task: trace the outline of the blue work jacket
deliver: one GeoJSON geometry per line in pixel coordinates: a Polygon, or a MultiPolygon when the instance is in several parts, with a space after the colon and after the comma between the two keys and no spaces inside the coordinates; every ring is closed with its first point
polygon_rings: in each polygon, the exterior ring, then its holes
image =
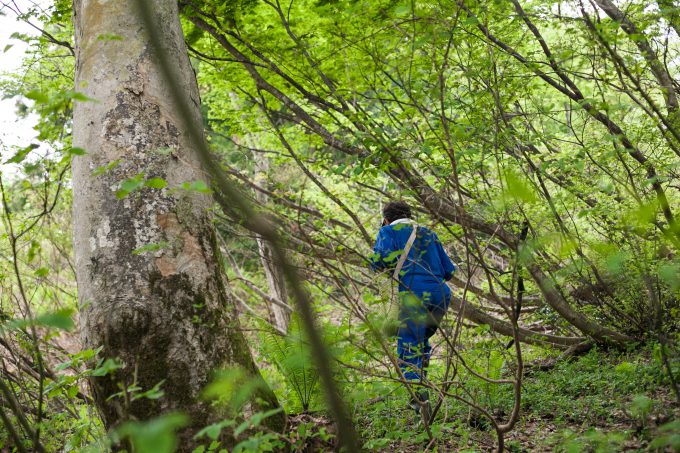
{"type": "MultiPolygon", "coordinates": [[[[434,232],[420,225],[417,231],[416,238],[400,273],[400,279],[399,290],[419,293],[436,288],[444,288],[448,292],[448,288],[443,282],[450,280],[455,270],[454,265],[444,250],[438,237],[434,232]]],[[[411,234],[413,225],[408,223],[397,223],[381,227],[374,248],[374,254],[370,257],[371,268],[376,271],[395,268],[411,234]]]]}

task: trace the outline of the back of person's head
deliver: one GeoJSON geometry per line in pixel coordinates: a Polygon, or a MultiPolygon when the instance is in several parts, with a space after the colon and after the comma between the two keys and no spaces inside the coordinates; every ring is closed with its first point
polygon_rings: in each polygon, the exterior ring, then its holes
{"type": "Polygon", "coordinates": [[[411,218],[411,210],[408,204],[402,201],[394,201],[386,204],[383,210],[383,217],[390,223],[396,220],[404,218],[411,218]]]}

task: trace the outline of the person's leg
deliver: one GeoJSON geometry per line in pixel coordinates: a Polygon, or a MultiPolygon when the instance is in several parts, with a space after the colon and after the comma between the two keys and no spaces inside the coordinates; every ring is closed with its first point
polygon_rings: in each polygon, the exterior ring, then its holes
{"type": "Polygon", "coordinates": [[[437,326],[432,327],[430,324],[425,327],[424,337],[423,358],[422,368],[424,375],[427,376],[427,369],[429,366],[432,349],[429,340],[434,334],[436,331],[437,326]]]}
{"type": "Polygon", "coordinates": [[[411,380],[419,380],[422,367],[423,355],[422,347],[424,338],[424,326],[420,323],[409,320],[405,320],[399,330],[397,341],[397,351],[400,362],[400,366],[406,379],[411,380]]]}
{"type": "MultiPolygon", "coordinates": [[[[398,350],[400,365],[406,379],[415,384],[421,383],[425,376],[424,362],[429,356],[430,347],[427,341],[426,332],[430,313],[423,303],[421,294],[407,293],[401,299],[401,308],[400,317],[401,325],[398,336],[398,350]]],[[[413,390],[415,396],[411,398],[409,405],[415,412],[425,419],[429,421],[431,409],[428,390],[417,385],[413,390]]]]}
{"type": "Polygon", "coordinates": [[[429,339],[434,333],[436,331],[436,327],[432,328],[434,322],[431,311],[433,294],[429,291],[424,291],[422,294],[423,305],[425,309],[424,330],[422,367],[424,376],[426,376],[431,354],[432,348],[430,344],[429,339]]]}
{"type": "Polygon", "coordinates": [[[401,367],[406,379],[415,381],[420,380],[423,361],[423,349],[425,342],[425,330],[426,326],[424,319],[426,316],[426,310],[417,296],[412,293],[401,294],[400,327],[398,332],[397,345],[397,351],[401,367]]]}
{"type": "Polygon", "coordinates": [[[439,291],[435,289],[424,294],[424,305],[427,312],[427,318],[424,333],[423,364],[424,371],[429,365],[432,349],[429,340],[436,332],[447,310],[450,296],[450,291],[439,291]]]}

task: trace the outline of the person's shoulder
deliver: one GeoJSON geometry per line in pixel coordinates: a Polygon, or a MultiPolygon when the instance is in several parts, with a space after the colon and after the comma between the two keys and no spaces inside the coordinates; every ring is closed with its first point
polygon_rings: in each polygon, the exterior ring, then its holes
{"type": "Polygon", "coordinates": [[[419,225],[418,228],[419,232],[420,232],[424,235],[432,235],[436,236],[436,233],[432,230],[425,226],[423,226],[419,225]]]}
{"type": "Polygon", "coordinates": [[[394,235],[394,231],[391,225],[384,225],[386,226],[381,226],[381,227],[378,234],[383,237],[388,236],[392,236],[394,235]]]}
{"type": "Polygon", "coordinates": [[[425,239],[431,240],[438,241],[439,239],[437,235],[434,231],[427,227],[423,226],[419,226],[419,236],[425,239]]]}

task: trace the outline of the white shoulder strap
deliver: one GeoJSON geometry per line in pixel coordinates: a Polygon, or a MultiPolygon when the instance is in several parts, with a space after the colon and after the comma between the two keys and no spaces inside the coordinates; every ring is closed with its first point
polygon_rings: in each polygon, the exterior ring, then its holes
{"type": "Polygon", "coordinates": [[[406,260],[408,256],[410,250],[415,240],[418,226],[414,223],[412,232],[409,237],[402,253],[393,274],[393,280],[399,280],[399,275],[406,260]]]}

